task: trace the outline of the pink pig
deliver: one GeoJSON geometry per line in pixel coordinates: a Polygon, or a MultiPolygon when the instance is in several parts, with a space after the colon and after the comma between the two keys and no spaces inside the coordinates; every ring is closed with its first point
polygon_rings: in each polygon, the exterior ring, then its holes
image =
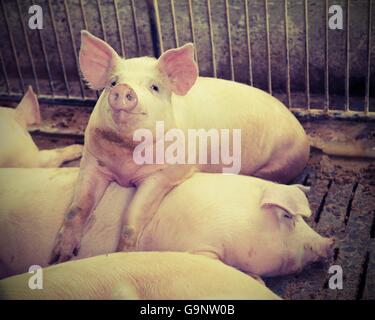
{"type": "Polygon", "coordinates": [[[35,144],[27,130],[28,126],[40,124],[41,119],[40,114],[38,101],[37,97],[30,86],[21,101],[15,109],[0,107],[0,167],[59,167],[63,162],[76,159],[80,157],[82,153],[82,145],[72,145],[67,147],[50,150],[39,150],[35,144]]]}
{"type": "MultiPolygon", "coordinates": [[[[104,89],[90,118],[85,134],[85,143],[78,182],[73,200],[67,212],[66,218],[57,236],[50,263],[65,261],[78,253],[85,225],[93,210],[98,204],[110,182],[115,181],[124,187],[135,186],[137,191],[126,212],[123,231],[117,249],[134,249],[141,228],[150,220],[165,196],[172,188],[184,181],[197,171],[212,172],[223,172],[227,165],[221,159],[219,163],[183,164],[160,163],[156,164],[138,164],[133,157],[138,143],[133,136],[138,129],[146,129],[153,133],[153,140],[149,143],[156,147],[160,141],[156,139],[156,123],[162,120],[165,130],[177,128],[187,137],[190,129],[216,129],[241,130],[241,148],[239,173],[281,182],[289,181],[303,170],[309,155],[309,144],[303,128],[290,111],[279,101],[267,93],[255,88],[235,82],[198,76],[198,69],[194,59],[194,48],[191,43],[165,52],[157,59],[148,57],[123,59],[106,43],[85,31],[81,32],[80,66],[83,75],[93,89],[104,89]]],[[[177,141],[166,142],[166,147],[177,141]]],[[[205,152],[211,150],[208,142],[205,152]]]]}
{"type": "MultiPolygon", "coordinates": [[[[287,274],[299,271],[307,264],[330,255],[333,239],[323,238],[307,225],[303,218],[310,216],[311,212],[302,186],[298,185],[286,186],[252,177],[232,175],[197,173],[175,188],[165,197],[156,213],[145,227],[140,230],[139,240],[134,248],[138,251],[185,251],[210,257],[235,267],[250,274],[258,276],[267,276],[287,274]]],[[[72,198],[78,175],[78,168],[63,168],[59,169],[0,169],[0,201],[0,277],[26,272],[31,264],[46,266],[54,243],[53,238],[64,218],[64,213],[72,198]]],[[[134,197],[134,188],[123,188],[115,183],[111,183],[97,207],[83,237],[81,249],[76,258],[84,258],[114,252],[120,236],[122,214],[134,197]]]]}

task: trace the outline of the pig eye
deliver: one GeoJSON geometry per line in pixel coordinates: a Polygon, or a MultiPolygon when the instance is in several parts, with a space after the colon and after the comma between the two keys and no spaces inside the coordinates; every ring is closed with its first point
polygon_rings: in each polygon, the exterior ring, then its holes
{"type": "Polygon", "coordinates": [[[292,215],[288,213],[284,213],[283,216],[283,218],[290,220],[294,219],[293,218],[293,216],[292,215]]]}
{"type": "Polygon", "coordinates": [[[152,86],[151,84],[151,90],[157,92],[159,92],[159,87],[157,85],[153,84],[152,86]]]}
{"type": "Polygon", "coordinates": [[[110,84],[112,88],[113,87],[117,85],[117,80],[115,79],[113,80],[112,80],[110,84]]]}

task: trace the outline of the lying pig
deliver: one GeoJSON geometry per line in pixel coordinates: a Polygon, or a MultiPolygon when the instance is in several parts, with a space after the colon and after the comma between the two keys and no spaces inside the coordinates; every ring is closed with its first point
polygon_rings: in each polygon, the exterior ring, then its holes
{"type": "Polygon", "coordinates": [[[219,297],[223,299],[263,299],[280,299],[266,287],[243,273],[220,262],[201,256],[186,253],[134,252],[132,253],[117,253],[89,258],[76,261],[72,261],[43,269],[43,290],[30,289],[28,284],[32,274],[26,273],[8,278],[0,281],[0,299],[139,299],[206,299],[219,297]]]}
{"type": "MultiPolygon", "coordinates": [[[[306,164],[309,154],[309,144],[303,128],[290,111],[279,101],[267,93],[246,85],[219,79],[198,77],[198,69],[194,59],[194,46],[190,44],[164,52],[158,59],[146,57],[123,60],[108,44],[86,31],[82,31],[79,61],[82,74],[92,88],[99,90],[104,89],[91,115],[85,134],[85,144],[78,183],[64,222],[57,236],[50,263],[65,261],[78,253],[85,224],[112,180],[125,187],[135,186],[138,190],[126,212],[118,249],[134,249],[140,230],[156,211],[165,195],[175,186],[181,183],[197,171],[212,172],[226,172],[226,163],[221,159],[216,163],[196,163],[189,161],[191,154],[197,154],[198,146],[185,148],[187,137],[192,129],[208,130],[212,128],[219,130],[241,130],[239,152],[233,157],[240,161],[240,167],[235,172],[281,182],[286,182],[299,174],[306,164]],[[151,147],[156,147],[148,155],[152,163],[144,163],[134,159],[139,147],[151,147]],[[178,128],[174,136],[158,138],[157,122],[162,122],[164,130],[178,128]],[[166,149],[171,146],[184,148],[186,152],[177,160],[174,153],[167,155],[166,149]],[[143,138],[140,129],[152,133],[150,140],[139,142],[143,138]],[[165,160],[155,150],[164,143],[165,160]]],[[[218,153],[218,147],[210,153],[212,140],[203,149],[212,157],[218,153]]],[[[219,145],[223,146],[225,138],[221,138],[219,145]]]]}
{"type": "MultiPolygon", "coordinates": [[[[135,249],[141,251],[186,251],[211,257],[222,261],[254,275],[267,276],[286,274],[298,271],[309,262],[315,261],[328,255],[332,243],[331,239],[323,238],[311,229],[304,221],[302,217],[307,217],[311,214],[306,197],[299,185],[286,186],[247,176],[196,173],[193,177],[172,190],[165,198],[157,212],[148,224],[142,230],[135,249]]],[[[2,277],[25,272],[34,264],[42,266],[48,265],[49,253],[53,246],[53,237],[64,218],[64,213],[71,200],[78,173],[78,168],[64,168],[60,169],[0,169],[0,273],[2,277]]],[[[114,252],[120,234],[122,214],[130,203],[134,192],[134,188],[122,188],[113,182],[107,189],[88,226],[82,241],[82,246],[77,258],[81,258],[114,252]]]]}
{"type": "Polygon", "coordinates": [[[80,157],[82,152],[82,145],[72,145],[67,147],[50,150],[39,150],[35,144],[27,130],[28,126],[40,124],[40,114],[38,100],[30,85],[28,89],[18,106],[15,109],[0,107],[0,167],[59,167],[63,162],[76,159],[80,157]]]}

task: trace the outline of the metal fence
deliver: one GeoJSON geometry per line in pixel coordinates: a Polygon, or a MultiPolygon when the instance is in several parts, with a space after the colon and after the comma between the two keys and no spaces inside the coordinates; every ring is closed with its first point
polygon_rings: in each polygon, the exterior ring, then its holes
{"type": "Polygon", "coordinates": [[[375,114],[374,44],[373,40],[375,7],[372,0],[162,0],[57,0],[0,0],[0,40],[2,45],[0,51],[0,100],[18,100],[30,83],[43,101],[49,103],[94,105],[98,94],[88,89],[80,77],[78,54],[80,43],[79,31],[86,29],[108,42],[123,56],[127,58],[143,55],[157,56],[167,49],[194,41],[196,58],[201,75],[217,77],[239,81],[266,90],[281,100],[299,115],[373,118],[375,114]],[[43,10],[43,29],[31,30],[28,25],[30,5],[40,5],[43,10]],[[343,29],[330,29],[329,20],[332,15],[329,10],[334,3],[343,9],[343,29]]]}

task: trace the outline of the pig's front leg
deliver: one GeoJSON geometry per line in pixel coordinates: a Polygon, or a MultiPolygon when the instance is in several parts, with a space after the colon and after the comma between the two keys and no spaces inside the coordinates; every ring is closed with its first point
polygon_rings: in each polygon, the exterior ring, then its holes
{"type": "Polygon", "coordinates": [[[38,158],[39,156],[39,160],[38,167],[57,167],[61,166],[65,162],[74,160],[80,158],[82,154],[83,146],[78,144],[72,145],[66,147],[49,150],[43,150],[39,151],[38,158]]]}
{"type": "Polygon", "coordinates": [[[194,168],[185,166],[186,167],[175,166],[160,171],[145,179],[137,185],[137,190],[125,214],[123,222],[123,226],[118,245],[117,251],[130,251],[134,249],[139,236],[140,232],[152,218],[159,207],[166,194],[175,186],[181,183],[191,176],[194,172],[194,168]]]}
{"type": "Polygon", "coordinates": [[[96,160],[90,157],[88,158],[84,156],[82,160],[78,179],[73,199],[58,233],[49,263],[52,264],[66,261],[77,255],[84,230],[84,228],[92,212],[102,197],[111,180],[107,174],[100,170],[96,162],[96,160]]]}

